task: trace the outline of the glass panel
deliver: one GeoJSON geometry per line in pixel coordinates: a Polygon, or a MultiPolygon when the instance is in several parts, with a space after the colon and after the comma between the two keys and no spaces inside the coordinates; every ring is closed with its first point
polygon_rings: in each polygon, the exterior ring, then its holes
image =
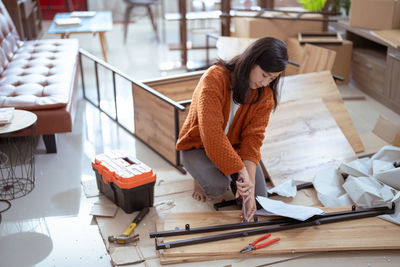
{"type": "Polygon", "coordinates": [[[86,98],[93,102],[93,103],[97,104],[97,89],[95,71],[95,62],[83,55],[81,55],[82,63],[83,75],[83,79],[85,88],[85,92],[86,98]]]}
{"type": "Polygon", "coordinates": [[[117,98],[117,105],[118,119],[119,123],[133,133],[134,131],[134,111],[133,106],[132,87],[132,83],[128,80],[121,76],[115,73],[116,86],[117,98]]]}
{"type": "Polygon", "coordinates": [[[113,118],[115,119],[116,117],[115,110],[114,93],[113,82],[112,71],[99,64],[98,65],[98,79],[99,83],[100,99],[100,108],[101,108],[113,118]]]}

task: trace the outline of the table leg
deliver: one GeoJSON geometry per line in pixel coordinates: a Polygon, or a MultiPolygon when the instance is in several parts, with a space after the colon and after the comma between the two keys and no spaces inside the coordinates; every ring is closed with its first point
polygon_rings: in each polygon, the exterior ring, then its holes
{"type": "Polygon", "coordinates": [[[101,45],[103,57],[106,62],[107,62],[106,47],[106,45],[105,32],[99,32],[99,37],[101,45]]]}
{"type": "Polygon", "coordinates": [[[68,39],[70,37],[70,33],[61,33],[61,39],[68,39]]]}

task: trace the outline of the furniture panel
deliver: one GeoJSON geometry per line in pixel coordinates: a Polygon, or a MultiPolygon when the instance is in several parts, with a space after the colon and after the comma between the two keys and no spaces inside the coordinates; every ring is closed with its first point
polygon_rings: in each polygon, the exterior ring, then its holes
{"type": "Polygon", "coordinates": [[[177,166],[178,162],[176,155],[175,143],[177,138],[174,128],[175,130],[175,108],[156,96],[145,90],[143,90],[135,84],[132,84],[133,95],[135,131],[136,136],[155,150],[173,164],[177,166]]]}
{"type": "Polygon", "coordinates": [[[400,93],[399,65],[400,49],[396,44],[396,39],[392,32],[384,32],[381,37],[379,34],[366,29],[349,26],[348,22],[343,21],[338,23],[332,23],[332,26],[338,31],[345,31],[347,39],[352,41],[354,46],[353,50],[352,75],[355,81],[359,86],[361,90],[365,92],[396,112],[400,114],[400,102],[397,97],[400,93]]]}
{"type": "Polygon", "coordinates": [[[386,69],[385,55],[372,50],[358,48],[360,49],[354,49],[353,53],[352,72],[352,77],[364,90],[371,91],[381,94],[385,93],[384,92],[384,88],[386,69]]]}
{"type": "Polygon", "coordinates": [[[191,100],[193,92],[201,76],[205,72],[200,71],[198,72],[191,72],[188,76],[188,74],[181,75],[164,78],[160,78],[149,80],[144,81],[143,83],[154,89],[164,95],[175,101],[180,101],[191,100]]]}
{"type": "Polygon", "coordinates": [[[387,56],[387,60],[388,70],[386,74],[386,82],[387,94],[391,100],[395,103],[400,103],[400,91],[399,87],[400,83],[400,52],[398,51],[389,51],[388,55],[387,56]]]}

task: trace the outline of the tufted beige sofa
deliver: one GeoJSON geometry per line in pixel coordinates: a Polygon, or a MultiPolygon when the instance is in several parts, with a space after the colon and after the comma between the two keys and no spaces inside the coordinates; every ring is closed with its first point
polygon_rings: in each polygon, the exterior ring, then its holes
{"type": "Polygon", "coordinates": [[[0,0],[0,107],[12,107],[32,111],[38,116],[37,125],[37,134],[42,136],[48,153],[56,153],[56,144],[55,133],[71,132],[74,115],[76,90],[77,86],[79,65],[78,54],[78,41],[73,39],[38,40],[32,41],[21,41],[14,25],[3,3],[0,0]]]}

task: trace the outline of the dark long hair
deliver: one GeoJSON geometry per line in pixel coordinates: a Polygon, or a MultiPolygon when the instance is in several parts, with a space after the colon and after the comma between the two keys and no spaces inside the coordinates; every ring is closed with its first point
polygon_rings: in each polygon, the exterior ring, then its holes
{"type": "MultiPolygon", "coordinates": [[[[255,41],[241,54],[228,61],[225,61],[220,59],[214,64],[223,66],[231,71],[233,98],[234,102],[238,104],[243,104],[248,103],[249,97],[250,96],[249,81],[250,71],[257,65],[266,72],[280,72],[285,70],[288,60],[287,47],[285,43],[277,39],[270,37],[264,37],[255,41]]],[[[277,107],[279,96],[279,91],[278,86],[280,78],[280,75],[270,83],[269,86],[272,90],[275,104],[273,108],[277,107]]],[[[258,95],[257,99],[249,104],[257,103],[260,99],[263,93],[263,88],[258,88],[258,95]]]]}

